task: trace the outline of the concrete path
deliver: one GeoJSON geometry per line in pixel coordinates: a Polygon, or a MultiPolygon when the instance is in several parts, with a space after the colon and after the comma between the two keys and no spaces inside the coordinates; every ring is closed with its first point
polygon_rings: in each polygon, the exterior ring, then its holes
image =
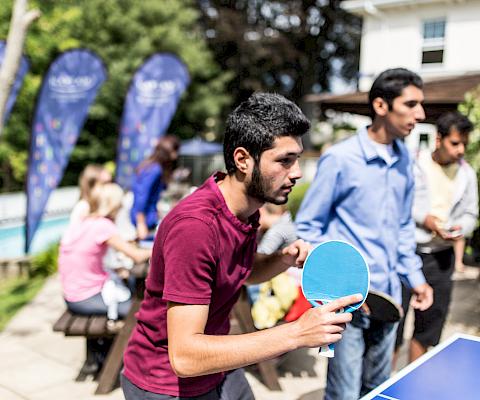
{"type": "MultiPolygon", "coordinates": [[[[81,400],[124,399],[120,389],[116,389],[107,396],[95,396],[96,383],[91,381],[78,383],[74,380],[84,360],[84,340],[80,338],[66,338],[60,333],[54,333],[51,327],[64,309],[58,277],[52,277],[34,300],[20,311],[0,335],[0,400],[81,400]]],[[[296,351],[285,356],[279,362],[281,392],[271,392],[260,382],[254,371],[248,371],[247,377],[253,388],[257,400],[305,400],[322,399],[326,376],[326,360],[318,355],[318,349],[296,351]]],[[[456,281],[450,316],[441,339],[458,332],[480,335],[480,284],[477,276],[479,271],[471,268],[465,279],[456,281]]],[[[404,347],[399,360],[399,368],[406,364],[406,352],[404,347]]],[[[407,322],[406,336],[411,335],[411,317],[407,322]]]]}

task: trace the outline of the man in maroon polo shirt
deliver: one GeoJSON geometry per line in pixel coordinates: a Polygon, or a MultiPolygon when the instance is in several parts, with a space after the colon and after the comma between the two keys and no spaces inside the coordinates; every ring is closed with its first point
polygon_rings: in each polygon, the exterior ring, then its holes
{"type": "Polygon", "coordinates": [[[293,265],[302,266],[310,246],[300,239],[279,252],[269,255],[256,254],[256,232],[260,207],[266,202],[284,204],[297,179],[302,178],[298,160],[303,150],[301,136],[309,130],[310,123],[295,104],[276,94],[259,93],[253,95],[234,110],[227,120],[224,143],[224,154],[227,174],[216,173],[191,195],[179,203],[163,220],[155,239],[149,275],[146,281],[145,298],[137,315],[138,321],[125,353],[122,386],[127,400],[193,398],[205,400],[216,399],[254,399],[241,367],[272,358],[301,347],[319,347],[339,340],[345,323],[351,320],[351,314],[335,314],[336,310],[359,300],[358,295],[342,298],[324,307],[309,310],[297,321],[254,333],[229,335],[229,314],[244,283],[258,283],[270,279],[293,265]]]}

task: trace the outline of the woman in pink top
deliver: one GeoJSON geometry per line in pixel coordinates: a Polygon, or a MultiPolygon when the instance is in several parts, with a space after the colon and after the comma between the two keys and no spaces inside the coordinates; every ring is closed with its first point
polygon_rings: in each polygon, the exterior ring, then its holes
{"type": "MultiPolygon", "coordinates": [[[[104,270],[102,260],[109,246],[131,258],[136,262],[146,261],[150,256],[151,250],[137,248],[120,237],[114,222],[115,217],[121,206],[124,191],[116,184],[108,183],[95,186],[89,199],[90,213],[86,218],[70,224],[60,243],[59,268],[64,298],[70,311],[80,314],[107,314],[108,307],[102,294],[105,285],[110,280],[108,272],[104,270]]],[[[129,299],[118,304],[118,313],[120,317],[125,316],[130,308],[130,301],[129,299]]]]}

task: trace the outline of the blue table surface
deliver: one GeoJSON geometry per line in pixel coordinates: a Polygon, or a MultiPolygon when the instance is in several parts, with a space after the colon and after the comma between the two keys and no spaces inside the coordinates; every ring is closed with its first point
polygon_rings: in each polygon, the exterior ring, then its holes
{"type": "Polygon", "coordinates": [[[395,400],[431,399],[440,400],[447,399],[476,400],[480,399],[480,338],[469,338],[460,336],[436,352],[432,349],[433,355],[428,353],[409,367],[402,371],[365,397],[363,399],[386,400],[384,399],[395,400]]]}

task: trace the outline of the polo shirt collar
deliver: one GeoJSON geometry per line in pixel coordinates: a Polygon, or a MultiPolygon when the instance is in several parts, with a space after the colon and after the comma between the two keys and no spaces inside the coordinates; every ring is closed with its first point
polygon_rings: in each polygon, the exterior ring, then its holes
{"type": "Polygon", "coordinates": [[[226,175],[224,172],[217,171],[208,179],[206,183],[211,188],[219,199],[220,203],[219,206],[222,210],[225,216],[236,226],[241,230],[248,233],[256,231],[259,226],[259,222],[260,214],[258,210],[253,214],[249,218],[248,223],[244,223],[236,216],[232,213],[228,207],[222,194],[218,186],[217,182],[224,179],[226,175]]]}

